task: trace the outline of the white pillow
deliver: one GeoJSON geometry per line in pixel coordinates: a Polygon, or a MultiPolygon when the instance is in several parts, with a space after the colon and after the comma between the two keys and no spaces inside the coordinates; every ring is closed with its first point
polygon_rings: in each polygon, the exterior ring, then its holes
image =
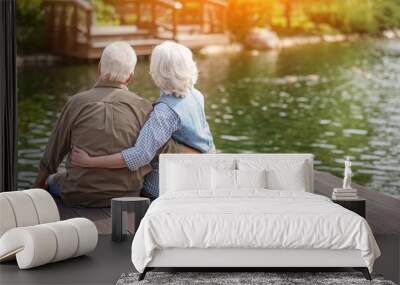
{"type": "Polygon", "coordinates": [[[306,191],[307,187],[306,172],[305,170],[306,166],[304,161],[294,160],[271,160],[265,161],[261,160],[243,161],[242,160],[238,162],[238,168],[241,170],[258,170],[267,169],[267,188],[274,190],[301,191],[306,191]]]}
{"type": "Polygon", "coordinates": [[[236,170],[237,181],[237,185],[238,189],[245,188],[268,188],[267,179],[267,171],[268,170],[265,169],[261,170],[236,170]]]}
{"type": "Polygon", "coordinates": [[[268,187],[272,189],[281,190],[297,191],[301,191],[306,192],[306,182],[305,175],[304,162],[299,163],[290,165],[292,166],[286,165],[271,169],[268,172],[268,187]]]}
{"type": "Polygon", "coordinates": [[[211,176],[211,167],[190,166],[173,163],[169,163],[168,166],[169,167],[168,171],[169,175],[168,180],[168,191],[182,191],[198,189],[212,189],[211,176]]]}
{"type": "Polygon", "coordinates": [[[243,188],[267,188],[267,173],[266,169],[260,170],[238,170],[222,169],[218,169],[212,168],[212,181],[213,189],[217,191],[221,191],[226,190],[232,191],[237,190],[243,188]]]}
{"type": "Polygon", "coordinates": [[[232,191],[237,189],[236,174],[236,170],[226,169],[220,169],[212,168],[212,188],[217,191],[220,190],[227,190],[232,191]]]}

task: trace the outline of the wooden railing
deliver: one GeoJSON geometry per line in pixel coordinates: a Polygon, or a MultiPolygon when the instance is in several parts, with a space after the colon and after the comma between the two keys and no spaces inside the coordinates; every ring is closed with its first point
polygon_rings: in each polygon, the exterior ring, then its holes
{"type": "Polygon", "coordinates": [[[154,36],[159,37],[160,30],[170,32],[172,39],[176,39],[178,31],[178,12],[182,8],[182,4],[179,2],[171,0],[158,0],[153,2],[152,14],[153,24],[153,32],[154,36]]]}
{"type": "Polygon", "coordinates": [[[109,0],[114,6],[122,19],[121,22],[124,23],[125,15],[136,14],[136,26],[140,29],[149,29],[154,37],[166,37],[170,39],[176,39],[180,25],[199,25],[198,33],[223,33],[226,28],[226,12],[227,6],[226,1],[220,0],[117,0],[109,0]],[[166,31],[168,36],[164,35],[166,31]]]}
{"type": "Polygon", "coordinates": [[[227,5],[225,1],[221,0],[200,0],[195,1],[191,0],[181,0],[180,1],[166,0],[156,2],[155,6],[161,6],[167,10],[159,11],[157,7],[154,9],[159,12],[152,16],[155,21],[154,29],[161,28],[172,33],[172,39],[176,39],[180,26],[189,25],[198,26],[197,33],[224,33],[226,30],[226,13],[227,5]],[[194,3],[198,4],[197,6],[189,5],[194,3]],[[169,15],[169,19],[165,19],[167,15],[169,15]]]}
{"type": "Polygon", "coordinates": [[[204,24],[208,24],[210,28],[210,33],[223,33],[226,31],[227,13],[227,4],[225,1],[217,0],[205,0],[204,3],[204,10],[203,14],[205,17],[209,17],[205,22],[204,24]]]}
{"type": "Polygon", "coordinates": [[[109,3],[113,5],[120,18],[120,22],[123,24],[133,24],[124,20],[129,16],[135,15],[135,24],[138,29],[149,30],[152,37],[157,37],[160,30],[171,32],[174,38],[177,32],[178,18],[177,13],[182,8],[182,4],[180,2],[172,0],[121,0],[115,1],[109,0],[109,3]]]}
{"type": "MultiPolygon", "coordinates": [[[[122,24],[125,24],[125,20],[126,16],[134,16],[135,21],[134,25],[140,30],[147,30],[150,37],[176,40],[180,31],[188,27],[195,27],[195,33],[201,34],[216,33],[224,33],[226,29],[226,14],[227,4],[222,0],[122,0],[114,1],[110,0],[114,5],[116,12],[120,17],[122,24]]],[[[81,47],[91,48],[93,38],[92,31],[92,25],[94,25],[95,12],[91,4],[84,0],[44,0],[43,5],[45,16],[45,24],[46,44],[49,49],[56,52],[61,52],[66,51],[70,54],[82,49],[81,47]]]]}
{"type": "Polygon", "coordinates": [[[45,26],[46,44],[48,48],[54,51],[72,51],[77,49],[79,45],[89,45],[91,40],[91,31],[93,15],[93,8],[89,3],[83,0],[44,0],[43,5],[45,16],[45,26]]]}

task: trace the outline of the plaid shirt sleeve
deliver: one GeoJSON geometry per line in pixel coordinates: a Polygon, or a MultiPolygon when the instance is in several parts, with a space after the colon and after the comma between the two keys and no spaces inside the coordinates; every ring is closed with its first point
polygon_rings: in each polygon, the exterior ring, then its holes
{"type": "Polygon", "coordinates": [[[151,162],[156,155],[158,150],[170,139],[173,133],[179,129],[180,124],[180,120],[177,114],[169,107],[163,103],[158,103],[154,108],[145,124],[141,130],[138,138],[134,146],[122,151],[122,155],[128,168],[133,171],[151,162]]]}
{"type": "Polygon", "coordinates": [[[159,164],[158,160],[153,160],[151,163],[153,170],[148,174],[145,177],[143,188],[144,192],[148,194],[146,195],[153,199],[158,198],[159,194],[159,164]]]}

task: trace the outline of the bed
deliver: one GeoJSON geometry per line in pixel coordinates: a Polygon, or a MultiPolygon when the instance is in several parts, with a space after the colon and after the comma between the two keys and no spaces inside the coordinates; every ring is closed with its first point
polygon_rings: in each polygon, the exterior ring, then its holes
{"type": "Polygon", "coordinates": [[[370,280],[374,260],[381,255],[368,223],[360,216],[332,202],[329,198],[313,193],[313,156],[309,154],[162,154],[160,158],[160,197],[153,202],[139,226],[132,244],[132,261],[136,269],[141,273],[138,279],[143,279],[147,271],[155,268],[212,267],[229,267],[245,270],[244,268],[297,267],[350,267],[361,270],[366,278],[370,280]]]}

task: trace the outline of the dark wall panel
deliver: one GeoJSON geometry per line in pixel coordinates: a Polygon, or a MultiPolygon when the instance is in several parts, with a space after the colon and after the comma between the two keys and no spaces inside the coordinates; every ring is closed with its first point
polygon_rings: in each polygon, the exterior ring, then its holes
{"type": "Polygon", "coordinates": [[[1,150],[0,157],[0,191],[12,191],[17,190],[16,182],[17,178],[16,168],[17,150],[17,117],[16,108],[17,104],[16,91],[16,52],[15,29],[15,0],[0,0],[0,146],[1,150]]]}

